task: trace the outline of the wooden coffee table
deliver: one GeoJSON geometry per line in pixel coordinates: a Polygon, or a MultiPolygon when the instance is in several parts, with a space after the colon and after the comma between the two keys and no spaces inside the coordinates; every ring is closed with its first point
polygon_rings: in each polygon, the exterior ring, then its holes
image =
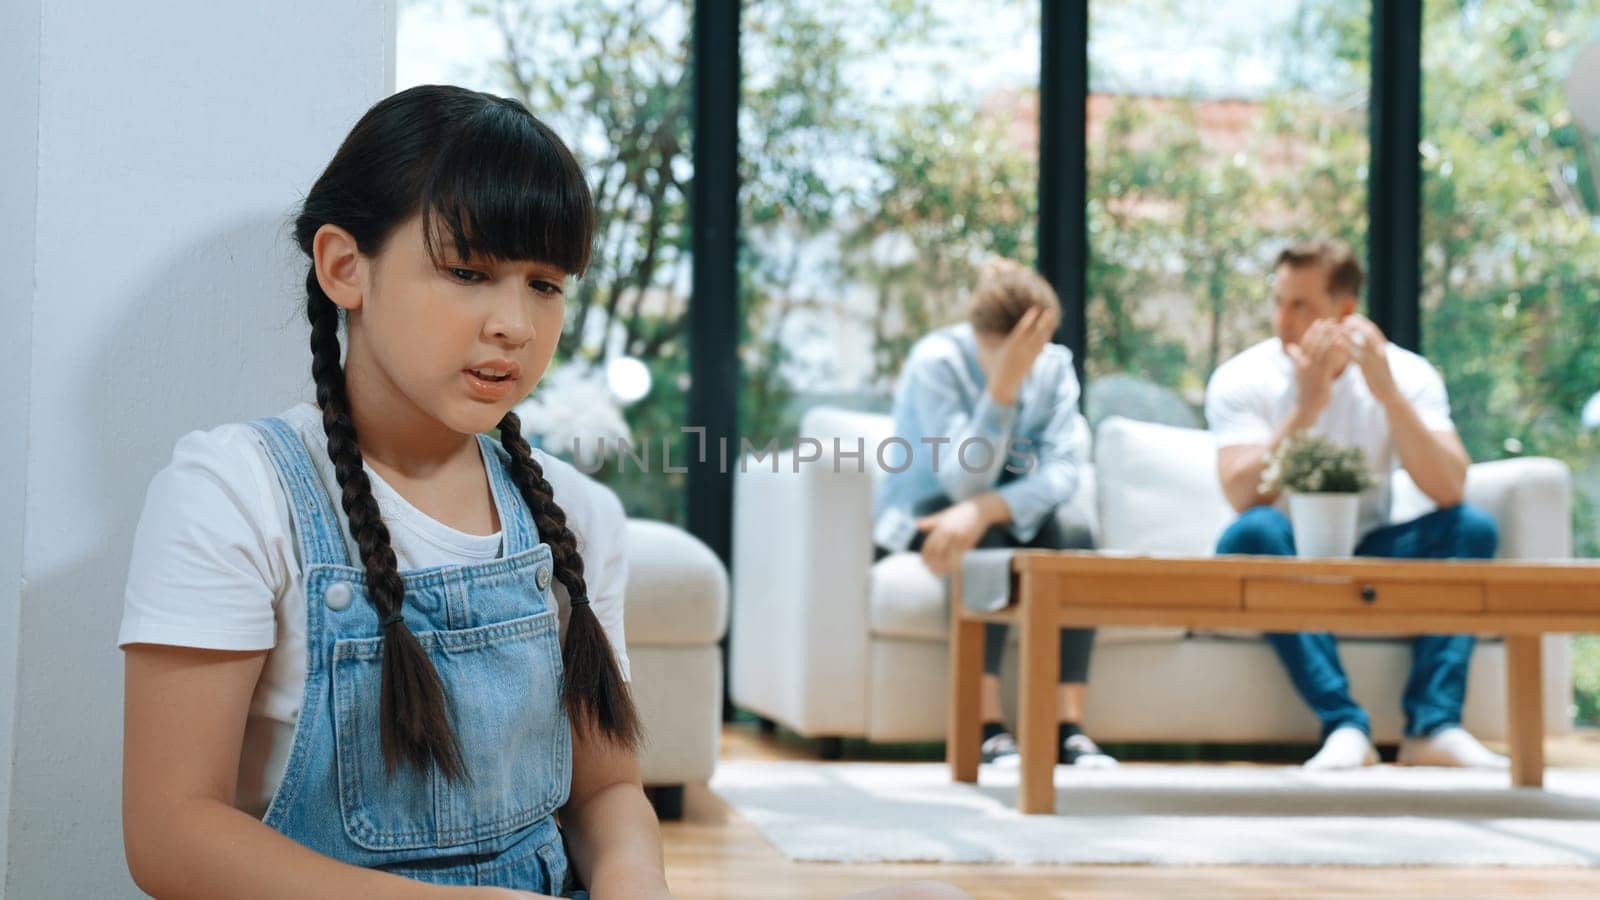
{"type": "Polygon", "coordinates": [[[1543,719],[1540,636],[1546,633],[1600,632],[1600,565],[1578,562],[1407,561],[1369,558],[1329,560],[1236,556],[1209,558],[1137,557],[1078,551],[1020,550],[1012,559],[1016,603],[996,613],[976,613],[962,605],[959,570],[951,576],[951,694],[947,755],[955,781],[976,782],[979,762],[979,698],[985,622],[1016,623],[1021,631],[1018,736],[1020,755],[1019,809],[1025,813],[1053,813],[1059,630],[1065,627],[1136,625],[1357,633],[1492,633],[1506,636],[1511,780],[1517,787],[1543,785],[1543,719]]]}

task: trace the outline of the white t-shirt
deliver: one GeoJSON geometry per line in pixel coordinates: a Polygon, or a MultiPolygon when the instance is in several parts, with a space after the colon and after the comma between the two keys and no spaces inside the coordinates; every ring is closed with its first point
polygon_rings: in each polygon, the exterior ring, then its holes
{"type": "MultiPolygon", "coordinates": [[[[1292,361],[1276,337],[1252,346],[1220,366],[1213,375],[1206,391],[1206,419],[1219,447],[1267,443],[1292,410],[1298,390],[1292,361]]],[[[1378,486],[1362,494],[1358,530],[1362,535],[1388,523],[1390,515],[1390,476],[1400,464],[1384,408],[1372,395],[1358,366],[1351,362],[1332,385],[1329,403],[1310,432],[1342,444],[1358,446],[1364,451],[1378,486]]],[[[1430,431],[1454,431],[1445,385],[1437,370],[1420,356],[1390,343],[1387,347],[1388,362],[1399,389],[1430,431]]],[[[1278,505],[1286,506],[1286,499],[1279,497],[1278,505]]]]}
{"type": "MultiPolygon", "coordinates": [[[[145,643],[228,650],[269,650],[249,708],[235,806],[262,817],[286,766],[306,677],[306,598],[289,505],[263,441],[249,424],[235,423],[184,435],[176,444],[171,463],[152,479],[135,535],[118,644],[145,643]]],[[[611,642],[625,678],[629,669],[624,641],[625,513],[615,494],[565,462],[533,450],[577,539],[593,609],[611,642]]],[[[475,565],[501,556],[503,534],[473,535],[446,526],[412,506],[369,466],[364,466],[402,571],[447,564],[475,565]]],[[[308,401],[281,415],[306,443],[331,499],[340,496],[318,408],[308,401]]],[[[564,635],[570,609],[566,587],[554,580],[561,630],[564,635]]],[[[353,566],[361,563],[343,511],[334,500],[353,566]]]]}

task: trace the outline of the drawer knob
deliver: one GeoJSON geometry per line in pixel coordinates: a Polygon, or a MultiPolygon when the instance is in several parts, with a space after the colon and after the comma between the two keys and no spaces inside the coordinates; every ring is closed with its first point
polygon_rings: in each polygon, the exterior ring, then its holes
{"type": "Polygon", "coordinates": [[[1360,596],[1364,602],[1369,604],[1375,602],[1377,598],[1377,591],[1375,587],[1371,585],[1363,585],[1360,592],[1360,596]]]}

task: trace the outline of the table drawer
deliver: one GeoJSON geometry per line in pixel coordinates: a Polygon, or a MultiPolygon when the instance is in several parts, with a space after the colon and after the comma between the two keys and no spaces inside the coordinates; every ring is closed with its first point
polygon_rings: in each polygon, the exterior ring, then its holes
{"type": "Polygon", "coordinates": [[[1069,603],[1080,606],[1179,609],[1240,610],[1240,580],[1236,577],[1183,577],[1159,575],[1094,575],[1058,574],[1043,577],[1040,583],[1052,596],[1065,597],[1069,603]]]}
{"type": "Polygon", "coordinates": [[[1306,577],[1302,578],[1246,578],[1244,585],[1244,607],[1248,610],[1290,610],[1345,611],[1365,608],[1396,612],[1432,611],[1481,612],[1486,607],[1482,584],[1445,582],[1361,581],[1337,577],[1306,577]]]}

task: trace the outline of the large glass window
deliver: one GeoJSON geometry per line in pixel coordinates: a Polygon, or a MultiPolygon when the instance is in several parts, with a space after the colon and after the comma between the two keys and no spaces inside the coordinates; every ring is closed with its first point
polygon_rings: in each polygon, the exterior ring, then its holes
{"type": "Polygon", "coordinates": [[[594,194],[599,224],[591,270],[568,291],[567,322],[552,369],[533,394],[541,409],[523,417],[547,450],[570,457],[575,436],[586,453],[605,437],[608,457],[580,461],[617,491],[631,515],[682,522],[685,477],[664,466],[664,440],[674,468],[683,466],[689,448],[679,428],[685,423],[688,375],[686,317],[690,270],[687,193],[693,169],[690,153],[690,0],[405,0],[398,25],[397,87],[444,81],[520,98],[566,140],[585,168],[594,194]],[[619,454],[621,440],[627,440],[631,456],[619,454]]]}
{"type": "Polygon", "coordinates": [[[1090,4],[1089,207],[1090,248],[1087,412],[1093,421],[1112,413],[1197,426],[1206,381],[1219,363],[1270,334],[1270,263],[1281,245],[1302,237],[1334,237],[1365,249],[1370,11],[1369,0],[1095,0],[1090,4]]]}
{"type": "Polygon", "coordinates": [[[1422,334],[1426,353],[1445,375],[1457,424],[1474,460],[1529,454],[1552,455],[1565,459],[1580,472],[1579,548],[1590,556],[1600,550],[1592,509],[1600,490],[1600,472],[1590,463],[1596,443],[1582,410],[1600,388],[1600,148],[1573,120],[1562,90],[1577,50],[1600,37],[1600,0],[1553,4],[1538,2],[1454,2],[1427,3],[1423,51],[1424,120],[1422,154],[1424,169],[1422,334]]]}
{"type": "MultiPolygon", "coordinates": [[[[1432,0],[1424,6],[1422,338],[1426,355],[1445,375],[1455,422],[1474,461],[1538,454],[1560,458],[1574,469],[1574,550],[1582,556],[1600,556],[1600,467],[1596,461],[1600,397],[1600,144],[1574,120],[1562,89],[1578,50],[1600,39],[1600,0],[1549,3],[1532,0],[1432,0]]],[[[1600,638],[1582,635],[1575,640],[1575,700],[1578,721],[1600,725],[1600,638]]]]}
{"type": "Polygon", "coordinates": [[[990,253],[1034,263],[1037,183],[1038,3],[1015,0],[980,0],[970,3],[897,0],[852,4],[767,0],[744,6],[741,132],[741,301],[743,316],[740,433],[756,441],[793,438],[803,410],[821,403],[880,410],[888,407],[893,381],[911,345],[930,329],[959,320],[976,269],[990,253]]]}

